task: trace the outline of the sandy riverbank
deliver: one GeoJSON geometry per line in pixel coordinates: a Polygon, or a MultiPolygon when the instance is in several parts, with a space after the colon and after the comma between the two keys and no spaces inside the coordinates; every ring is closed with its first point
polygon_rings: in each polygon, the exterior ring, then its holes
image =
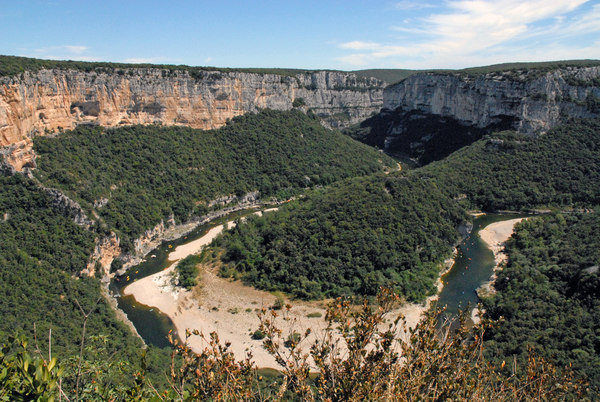
{"type": "Polygon", "coordinates": [[[496,265],[506,260],[506,255],[502,251],[506,242],[511,236],[514,230],[514,225],[526,218],[517,218],[510,220],[492,223],[479,231],[479,234],[482,239],[494,253],[496,265]]]}
{"type": "MultiPolygon", "coordinates": [[[[175,264],[168,269],[135,282],[124,289],[124,294],[134,296],[138,302],[158,309],[171,318],[179,333],[183,338],[186,329],[197,329],[207,336],[214,331],[218,333],[222,343],[231,342],[231,350],[238,360],[244,358],[248,350],[252,352],[254,361],[258,367],[279,368],[274,359],[262,347],[262,341],[252,339],[251,334],[261,325],[256,312],[263,306],[270,307],[275,303],[276,298],[272,294],[243,285],[240,281],[232,281],[218,276],[216,267],[204,267],[199,285],[190,292],[171,285],[172,272],[175,268],[175,264]]],[[[294,331],[302,333],[308,328],[314,330],[309,342],[315,338],[325,326],[326,301],[317,302],[292,302],[293,306],[290,315],[291,321],[279,322],[285,334],[294,331]],[[307,317],[311,314],[320,313],[321,317],[307,317]]],[[[222,224],[212,229],[200,239],[178,247],[169,254],[169,260],[177,260],[200,251],[203,246],[208,244],[224,229],[222,224]]],[[[425,305],[407,304],[392,313],[389,318],[393,319],[400,314],[405,316],[406,325],[412,328],[419,322],[423,313],[429,306],[430,298],[425,305]]],[[[193,336],[189,341],[192,348],[198,352],[204,349],[207,345],[201,338],[193,336]]]]}
{"type": "MultiPolygon", "coordinates": [[[[514,219],[492,223],[479,231],[480,238],[484,241],[494,254],[495,262],[494,273],[490,281],[482,285],[477,291],[478,295],[490,295],[496,293],[493,287],[493,283],[497,276],[496,272],[499,268],[499,264],[506,261],[507,257],[505,253],[503,252],[506,241],[510,238],[514,231],[514,226],[525,218],[516,218],[514,219]]],[[[472,312],[471,318],[475,322],[479,321],[478,315],[480,312],[476,307],[472,312]]]]}

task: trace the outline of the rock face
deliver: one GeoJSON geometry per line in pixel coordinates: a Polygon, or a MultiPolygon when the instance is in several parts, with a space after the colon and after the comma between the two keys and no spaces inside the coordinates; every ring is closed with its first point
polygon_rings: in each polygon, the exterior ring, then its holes
{"type": "Polygon", "coordinates": [[[46,193],[52,198],[52,207],[67,217],[73,218],[74,223],[87,229],[95,222],[89,219],[81,207],[77,202],[70,199],[59,190],[50,188],[45,188],[46,193]]]}
{"type": "Polygon", "coordinates": [[[508,119],[514,119],[514,130],[533,135],[545,133],[569,117],[591,118],[600,116],[600,89],[598,78],[600,74],[600,67],[572,68],[555,70],[535,79],[529,79],[527,73],[501,72],[487,74],[476,78],[463,77],[458,74],[448,75],[422,74],[414,75],[395,85],[387,87],[384,91],[384,108],[393,110],[399,108],[406,112],[413,111],[453,118],[468,126],[483,128],[508,119]]]}
{"type": "Polygon", "coordinates": [[[92,276],[96,274],[96,269],[100,269],[102,277],[109,275],[111,265],[114,259],[121,255],[120,240],[113,231],[110,235],[101,238],[97,238],[95,248],[93,252],[90,256],[87,268],[82,274],[92,276]]]}
{"type": "Polygon", "coordinates": [[[171,72],[158,69],[125,69],[115,73],[50,70],[42,70],[35,74],[26,72],[19,77],[0,77],[0,147],[4,148],[5,159],[18,170],[34,163],[30,139],[38,135],[44,135],[86,124],[112,127],[121,125],[144,124],[184,125],[202,129],[218,128],[235,116],[265,108],[288,110],[294,107],[309,108],[323,118],[325,124],[331,127],[342,127],[359,122],[379,111],[383,104],[383,89],[386,84],[381,80],[360,78],[351,73],[321,71],[290,76],[233,72],[200,71],[192,76],[186,71],[171,72]]]}

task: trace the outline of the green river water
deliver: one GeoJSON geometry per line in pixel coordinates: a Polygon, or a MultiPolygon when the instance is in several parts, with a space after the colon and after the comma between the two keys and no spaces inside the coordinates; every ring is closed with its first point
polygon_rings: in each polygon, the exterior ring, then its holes
{"type": "Polygon", "coordinates": [[[170,332],[178,336],[176,328],[170,318],[157,309],[137,302],[132,295],[123,296],[123,288],[137,280],[161,271],[171,266],[175,262],[168,260],[168,254],[178,246],[202,238],[212,227],[255,213],[259,209],[248,209],[231,213],[200,226],[190,233],[176,240],[164,242],[157,248],[153,250],[145,257],[145,261],[138,265],[129,269],[124,276],[111,280],[110,291],[117,296],[117,303],[119,308],[126,313],[129,319],[134,325],[137,331],[147,344],[151,344],[161,348],[170,346],[167,336],[170,332]]]}
{"type": "MultiPolygon", "coordinates": [[[[160,347],[169,347],[167,336],[171,330],[176,335],[176,329],[171,320],[157,309],[138,303],[133,296],[121,296],[123,288],[134,281],[168,268],[174,262],[167,259],[168,254],[178,246],[195,240],[203,236],[214,226],[254,213],[257,209],[251,209],[233,213],[198,227],[188,235],[174,241],[164,242],[157,248],[147,255],[146,261],[130,269],[125,276],[111,281],[111,291],[117,296],[118,307],[125,312],[145,342],[160,347]],[[129,281],[125,280],[129,275],[129,281]]],[[[517,215],[504,215],[492,214],[479,217],[474,220],[472,233],[460,243],[453,267],[442,278],[444,285],[437,306],[447,306],[446,314],[456,314],[459,309],[463,310],[470,304],[472,308],[477,305],[478,300],[475,291],[482,283],[488,281],[493,272],[494,262],[493,253],[481,239],[478,234],[480,230],[492,223],[521,217],[517,215]]]]}

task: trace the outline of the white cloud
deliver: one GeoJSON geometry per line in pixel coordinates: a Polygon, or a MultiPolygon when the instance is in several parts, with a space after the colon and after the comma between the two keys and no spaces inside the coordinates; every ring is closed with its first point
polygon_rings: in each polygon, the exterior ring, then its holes
{"type": "Polygon", "coordinates": [[[90,49],[90,48],[86,46],[66,45],[60,46],[54,46],[42,48],[35,49],[34,52],[40,55],[51,53],[76,54],[81,54],[90,49]]]}
{"type": "MultiPolygon", "coordinates": [[[[339,58],[344,63],[355,65],[375,65],[388,66],[392,64],[413,68],[418,65],[422,68],[439,68],[462,67],[512,61],[529,61],[543,56],[543,60],[562,59],[587,57],[600,58],[600,50],[576,45],[566,46],[565,42],[568,38],[600,31],[600,5],[593,6],[590,13],[572,13],[590,0],[499,0],[458,0],[445,2],[446,9],[416,20],[412,19],[390,29],[402,35],[402,47],[392,43],[380,43],[353,41],[341,44],[340,48],[361,52],[339,58]]],[[[411,8],[414,3],[407,1],[396,4],[399,9],[411,8]]]]}
{"type": "Polygon", "coordinates": [[[173,64],[178,63],[182,60],[176,59],[170,59],[166,57],[162,57],[149,57],[127,58],[119,61],[123,63],[138,64],[173,64]]]}
{"type": "Polygon", "coordinates": [[[76,54],[80,54],[87,50],[89,50],[89,47],[83,46],[72,46],[66,45],[62,47],[69,51],[76,54]]]}
{"type": "Polygon", "coordinates": [[[430,4],[418,1],[413,1],[405,0],[398,3],[394,7],[401,10],[409,10],[429,8],[431,8],[436,7],[430,4]]]}
{"type": "Polygon", "coordinates": [[[340,47],[344,49],[361,50],[373,50],[378,48],[382,45],[372,42],[368,42],[354,41],[355,42],[351,42],[345,43],[340,45],[340,47]]]}

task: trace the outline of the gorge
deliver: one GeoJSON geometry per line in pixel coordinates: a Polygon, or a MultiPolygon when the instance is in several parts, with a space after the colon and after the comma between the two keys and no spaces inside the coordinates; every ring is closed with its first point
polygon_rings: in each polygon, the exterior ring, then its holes
{"type": "MultiPolygon", "coordinates": [[[[505,319],[501,328],[481,341],[497,353],[489,359],[527,362],[525,346],[534,345],[545,359],[561,353],[560,364],[574,362],[578,377],[588,375],[594,391],[598,389],[597,310],[598,260],[595,234],[599,225],[595,209],[600,201],[598,91],[598,67],[575,63],[549,68],[531,67],[473,74],[464,71],[418,73],[393,86],[338,71],[284,74],[167,68],[94,67],[82,62],[79,68],[29,70],[2,78],[0,110],[4,159],[0,184],[0,241],[2,336],[15,329],[35,337],[33,322],[41,332],[51,328],[58,341],[52,352],[72,357],[79,352],[79,330],[85,322],[80,312],[95,309],[88,328],[94,339],[105,339],[105,350],[121,361],[134,361],[142,345],[105,305],[100,290],[113,274],[122,275],[123,264],[131,266],[166,236],[177,238],[203,220],[243,205],[279,203],[277,212],[248,218],[215,240],[203,262],[220,281],[244,288],[242,282],[264,292],[281,292],[301,303],[354,295],[373,301],[380,289],[392,287],[403,301],[419,303],[434,295],[441,265],[464,235],[458,228],[471,221],[473,212],[548,210],[548,217],[531,219],[508,244],[513,250],[509,274],[501,274],[498,296],[487,300],[486,310],[505,319]],[[536,325],[552,322],[544,336],[559,327],[570,342],[554,342],[551,349],[538,342],[536,327],[523,339],[518,328],[532,322],[549,290],[570,289],[552,300],[551,320],[536,320],[536,325]],[[422,167],[398,170],[395,143],[419,155],[422,167]],[[575,317],[586,317],[585,337],[579,336],[580,323],[562,309],[562,299],[577,305],[575,317]],[[370,147],[329,128],[356,129],[370,147]],[[561,238],[571,230],[574,243],[586,241],[577,251],[561,238]],[[543,267],[538,262],[540,241],[546,238],[543,267]],[[528,253],[527,270],[522,270],[521,248],[528,253]],[[438,138],[450,141],[462,136],[452,149],[438,138]],[[428,123],[415,130],[415,123],[428,123]]],[[[159,251],[124,277],[127,282],[143,277],[151,264],[162,270],[159,251]]],[[[161,376],[165,363],[164,350],[148,346],[149,367],[161,376]]],[[[252,314],[254,300],[222,309],[221,313],[234,321],[238,313],[252,314]]],[[[448,297],[463,306],[462,291],[448,284],[448,297]]],[[[221,321],[208,302],[205,309],[215,326],[221,321]]],[[[163,245],[160,253],[168,253],[186,238],[163,245]]],[[[460,258],[487,259],[480,252],[460,258]]],[[[471,267],[466,261],[459,280],[471,267]]]]}

